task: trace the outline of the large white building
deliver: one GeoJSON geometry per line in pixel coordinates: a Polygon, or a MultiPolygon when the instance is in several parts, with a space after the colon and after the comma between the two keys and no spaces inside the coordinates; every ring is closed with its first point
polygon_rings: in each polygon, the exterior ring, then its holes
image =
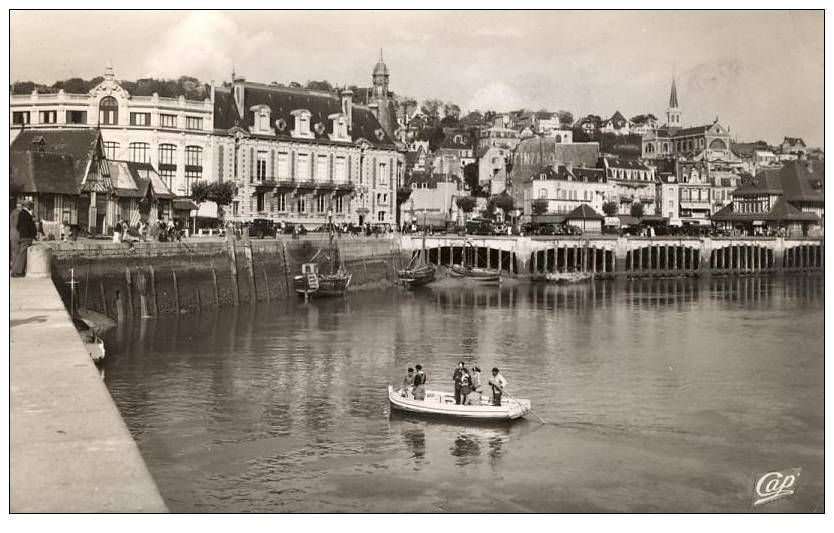
{"type": "Polygon", "coordinates": [[[12,95],[10,101],[11,121],[9,133],[12,141],[23,128],[63,129],[99,127],[103,138],[105,155],[109,159],[152,164],[168,187],[179,196],[190,195],[190,185],[198,180],[215,180],[212,155],[215,144],[212,121],[213,105],[211,97],[201,101],[188,100],[183,96],[176,98],[162,98],[155,94],[151,96],[135,96],[128,93],[115,78],[113,68],[107,68],[102,82],[86,94],[69,94],[62,90],[57,93],[41,94],[35,91],[27,95],[12,95]]]}

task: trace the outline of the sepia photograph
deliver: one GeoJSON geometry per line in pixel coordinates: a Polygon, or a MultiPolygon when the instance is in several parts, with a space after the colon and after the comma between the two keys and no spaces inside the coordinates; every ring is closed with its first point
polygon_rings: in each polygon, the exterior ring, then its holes
{"type": "MultiPolygon", "coordinates": [[[[469,10],[221,10],[9,9],[9,514],[285,514],[825,514],[824,203],[825,10],[496,10],[469,10]]],[[[387,527],[416,528],[421,518],[393,517],[387,527]]]]}

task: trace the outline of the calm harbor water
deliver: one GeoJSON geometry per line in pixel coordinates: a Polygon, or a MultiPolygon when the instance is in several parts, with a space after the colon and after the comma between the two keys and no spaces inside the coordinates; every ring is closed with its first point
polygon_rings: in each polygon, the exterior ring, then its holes
{"type": "Polygon", "coordinates": [[[295,511],[600,512],[609,511],[820,511],[823,506],[824,366],[823,343],[823,277],[811,275],[771,279],[762,277],[600,282],[582,286],[443,287],[405,293],[397,289],[350,294],[347,299],[276,303],[135,322],[108,333],[105,370],[107,384],[171,511],[295,511]],[[385,385],[399,381],[406,367],[422,362],[432,387],[451,390],[451,371],[458,360],[502,369],[514,395],[532,400],[535,412],[549,424],[532,417],[512,425],[475,426],[390,415],[385,385]],[[753,485],[756,473],[802,467],[796,495],[751,509],[753,485]]]}

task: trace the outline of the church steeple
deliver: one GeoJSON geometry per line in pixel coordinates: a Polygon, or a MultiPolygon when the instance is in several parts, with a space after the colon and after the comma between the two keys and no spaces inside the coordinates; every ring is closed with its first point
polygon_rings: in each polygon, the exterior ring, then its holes
{"type": "Polygon", "coordinates": [[[673,75],[669,102],[669,106],[666,112],[667,122],[667,127],[672,128],[681,128],[681,112],[679,108],[677,93],[675,76],[673,75]]]}
{"type": "Polygon", "coordinates": [[[673,77],[671,89],[669,108],[678,109],[678,103],[676,86],[676,82],[674,77],[673,77]]]}

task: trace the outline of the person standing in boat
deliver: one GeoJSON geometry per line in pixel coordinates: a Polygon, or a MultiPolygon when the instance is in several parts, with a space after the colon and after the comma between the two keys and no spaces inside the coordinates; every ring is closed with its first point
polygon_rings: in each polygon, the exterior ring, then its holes
{"type": "Polygon", "coordinates": [[[422,366],[418,364],[416,367],[416,371],[415,375],[413,379],[413,395],[415,400],[425,400],[425,385],[427,378],[425,374],[422,369],[422,366]]]}
{"type": "Polygon", "coordinates": [[[507,381],[500,373],[499,369],[497,367],[492,369],[492,375],[487,383],[491,386],[493,395],[492,399],[493,403],[493,406],[500,406],[503,392],[507,385],[507,381]]]}
{"type": "Polygon", "coordinates": [[[471,385],[470,384],[471,391],[466,398],[465,403],[467,405],[481,405],[482,384],[480,367],[474,366],[473,367],[470,377],[471,385]]]}
{"type": "Polygon", "coordinates": [[[402,396],[407,397],[412,391],[414,385],[414,381],[415,377],[413,368],[409,367],[407,370],[407,374],[403,377],[402,388],[402,396]]]}
{"type": "Polygon", "coordinates": [[[463,372],[461,376],[460,383],[460,399],[463,406],[467,404],[468,397],[471,392],[471,377],[469,371],[465,368],[463,368],[463,372]]]}
{"type": "Polygon", "coordinates": [[[461,405],[461,379],[465,370],[465,366],[463,361],[460,361],[457,367],[454,372],[452,377],[454,384],[454,396],[456,405],[461,405]]]}

